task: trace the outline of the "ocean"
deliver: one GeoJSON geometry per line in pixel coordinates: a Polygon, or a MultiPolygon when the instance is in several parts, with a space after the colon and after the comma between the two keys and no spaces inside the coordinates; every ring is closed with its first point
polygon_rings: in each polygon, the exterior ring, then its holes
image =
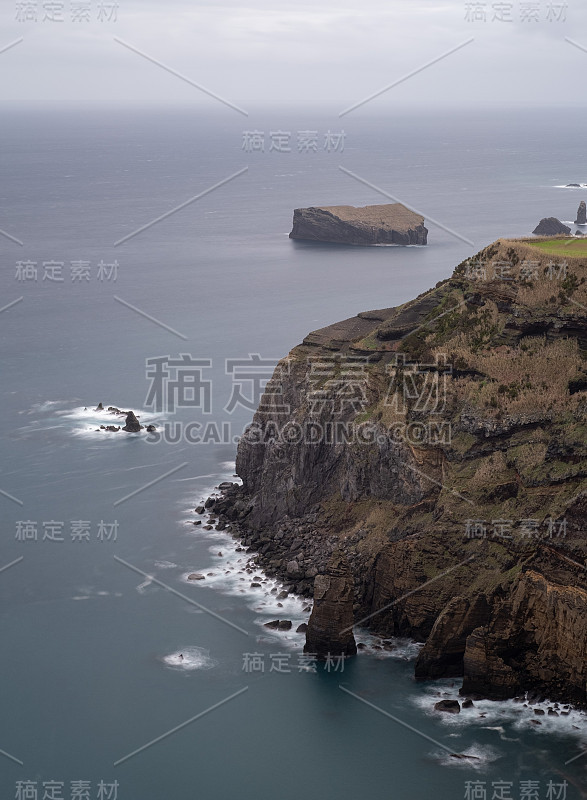
{"type": "Polygon", "coordinates": [[[225,533],[193,525],[196,507],[221,480],[233,480],[236,438],[252,416],[262,378],[310,331],[369,309],[399,305],[449,276],[454,266],[500,236],[528,235],[543,216],[571,221],[587,190],[564,188],[567,183],[587,183],[583,164],[586,111],[572,108],[554,115],[540,111],[400,112],[380,117],[360,110],[340,119],[336,113],[261,109],[244,118],[228,108],[204,110],[66,109],[48,112],[5,108],[0,133],[0,229],[1,281],[2,514],[0,791],[2,796],[43,797],[75,797],[150,800],[166,797],[313,798],[372,796],[397,800],[511,797],[586,797],[587,757],[577,758],[587,737],[584,714],[539,717],[521,704],[479,702],[456,717],[433,712],[438,699],[457,696],[458,681],[416,683],[412,675],[417,646],[407,640],[382,643],[359,631],[367,649],[349,663],[316,666],[301,659],[302,636],[294,630],[308,615],[306,601],[276,597],[281,588],[247,567],[247,557],[225,533]],[[294,207],[392,202],[392,196],[426,216],[429,246],[356,248],[288,240],[294,207]],[[172,434],[156,437],[99,430],[117,418],[95,410],[98,402],[134,412],[172,434]],[[164,389],[177,407],[160,410],[164,384],[153,376],[157,358],[168,365],[186,354],[200,379],[190,396],[171,369],[164,389]],[[277,617],[294,621],[290,632],[271,632],[262,624],[277,617]],[[451,750],[475,757],[454,759],[451,750]]]}

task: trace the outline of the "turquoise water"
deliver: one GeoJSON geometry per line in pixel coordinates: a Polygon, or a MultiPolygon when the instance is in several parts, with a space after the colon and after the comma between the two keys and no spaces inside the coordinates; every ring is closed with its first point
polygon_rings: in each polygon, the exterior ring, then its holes
{"type": "MultiPolygon", "coordinates": [[[[583,716],[540,717],[541,727],[530,723],[534,715],[515,704],[482,704],[457,718],[442,718],[431,711],[437,699],[457,693],[458,684],[416,684],[405,641],[389,654],[372,649],[336,672],[299,670],[300,636],[268,633],[262,623],[279,615],[302,620],[301,603],[289,598],[278,611],[267,583],[256,591],[229,539],[194,528],[195,506],[216,483],[232,476],[235,444],[147,443],[146,438],[95,432],[99,417],[83,411],[101,401],[164,421],[144,404],[149,388],[145,359],[183,353],[212,360],[212,420],[240,429],[252,416],[249,408],[224,411],[233,386],[224,359],[246,359],[251,352],[276,361],[313,329],[363,310],[402,303],[448,275],[454,265],[499,236],[527,234],[544,215],[571,220],[583,193],[556,187],[585,178],[577,172],[583,153],[584,112],[569,110],[563,143],[555,121],[536,115],[434,117],[348,118],[344,153],[247,153],[242,150],[243,122],[227,112],[216,116],[105,113],[52,116],[22,112],[6,114],[0,137],[0,228],[23,241],[22,247],[0,236],[2,304],[24,299],[0,315],[3,468],[0,488],[24,504],[0,495],[3,541],[1,566],[23,559],[0,574],[2,718],[0,748],[24,764],[0,756],[1,796],[15,796],[17,781],[48,782],[86,780],[95,796],[99,782],[119,782],[118,797],[146,800],[170,796],[270,798],[375,796],[400,799],[465,797],[467,781],[484,783],[511,782],[513,798],[521,795],[520,780],[538,781],[540,797],[547,797],[548,783],[568,782],[567,797],[582,797],[587,759],[573,761],[585,732],[583,716]],[[429,247],[359,250],[291,242],[287,237],[294,206],[387,202],[383,197],[338,170],[339,163],[475,243],[473,247],[430,223],[429,247]],[[16,260],[64,262],[64,283],[15,280],[16,260]],[[115,241],[246,166],[246,173],[121,245],[115,241]],[[72,259],[91,262],[91,280],[72,284],[67,269],[72,259]],[[99,260],[120,262],[116,283],[95,278],[99,260]],[[114,295],[183,334],[185,341],[114,299],[114,295]],[[61,523],[62,541],[42,540],[44,522],[61,523]],[[89,522],[89,541],[71,540],[71,522],[89,522]],[[36,523],[38,539],[18,540],[18,522],[36,523]],[[97,537],[100,522],[117,525],[116,540],[97,537]],[[186,465],[119,504],[121,499],[181,465],[186,465]],[[252,653],[265,672],[242,669],[252,653]],[[477,757],[464,761],[451,758],[445,747],[477,757]],[[290,672],[269,671],[278,654],[290,672]],[[191,571],[206,573],[205,581],[187,582],[191,571]],[[206,711],[176,732],[163,735],[206,711]]],[[[343,127],[335,117],[262,111],[246,122],[246,128],[326,131],[343,127]]],[[[204,417],[184,407],[168,418],[185,424],[204,417]]]]}

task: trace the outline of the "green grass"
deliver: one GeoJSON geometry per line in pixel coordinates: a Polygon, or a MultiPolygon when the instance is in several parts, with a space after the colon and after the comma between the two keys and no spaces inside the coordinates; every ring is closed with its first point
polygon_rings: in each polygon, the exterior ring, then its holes
{"type": "Polygon", "coordinates": [[[554,255],[562,255],[574,257],[578,257],[587,256],[587,237],[583,238],[578,238],[537,240],[536,242],[528,241],[524,243],[535,247],[547,254],[554,255]]]}

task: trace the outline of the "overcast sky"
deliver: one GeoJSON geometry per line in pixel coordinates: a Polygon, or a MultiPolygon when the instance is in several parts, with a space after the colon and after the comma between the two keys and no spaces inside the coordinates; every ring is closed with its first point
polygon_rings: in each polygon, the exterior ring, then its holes
{"type": "Polygon", "coordinates": [[[0,54],[0,102],[146,105],[201,105],[220,110],[219,102],[115,41],[114,36],[241,108],[314,105],[343,110],[460,46],[465,45],[361,107],[361,113],[381,113],[398,106],[543,105],[583,105],[587,54],[564,40],[566,36],[587,49],[587,1],[581,0],[553,3],[548,0],[474,3],[457,0],[316,0],[312,3],[283,0],[118,0],[117,19],[98,21],[101,0],[77,1],[77,6],[88,5],[90,21],[73,22],[75,1],[26,3],[0,0],[0,50],[21,37],[24,41],[0,54]],[[46,7],[63,5],[62,22],[44,20],[46,7]],[[17,18],[32,12],[37,5],[37,22],[17,18]],[[478,20],[468,21],[475,5],[478,9],[478,20]],[[500,13],[513,21],[493,19],[500,13]]]}

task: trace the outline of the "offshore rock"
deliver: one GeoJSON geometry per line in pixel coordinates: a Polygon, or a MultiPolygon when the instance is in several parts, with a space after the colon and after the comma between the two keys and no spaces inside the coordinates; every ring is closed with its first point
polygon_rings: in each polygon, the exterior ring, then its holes
{"type": "Polygon", "coordinates": [[[356,654],[357,649],[352,629],[353,623],[353,580],[346,557],[340,552],[335,552],[324,574],[317,575],[314,584],[314,606],[308,623],[304,652],[315,654],[320,659],[325,659],[329,656],[351,656],[356,654]]]}
{"type": "Polygon", "coordinates": [[[578,210],[577,214],[577,218],[574,224],[581,225],[587,225],[587,206],[585,201],[581,201],[578,210]]]}
{"type": "Polygon", "coordinates": [[[126,417],[125,425],[122,429],[127,432],[140,432],[142,427],[139,421],[133,411],[129,411],[126,417]]]}
{"type": "Polygon", "coordinates": [[[411,211],[401,203],[360,207],[346,206],[316,207],[294,209],[293,227],[289,238],[367,246],[384,244],[407,245],[427,245],[427,230],[424,225],[424,217],[411,211]]]}
{"type": "Polygon", "coordinates": [[[533,232],[534,235],[547,236],[566,235],[570,233],[571,229],[555,217],[551,217],[549,218],[543,218],[533,232]]]}

